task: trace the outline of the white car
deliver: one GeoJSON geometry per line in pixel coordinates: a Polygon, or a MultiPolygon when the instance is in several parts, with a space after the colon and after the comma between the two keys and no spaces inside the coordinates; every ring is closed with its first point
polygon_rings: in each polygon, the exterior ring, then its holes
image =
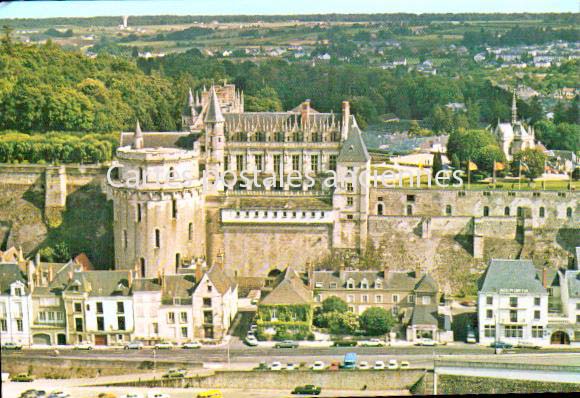
{"type": "Polygon", "coordinates": [[[50,398],[69,398],[70,396],[70,394],[62,391],[53,391],[47,396],[50,398]]]}
{"type": "Polygon", "coordinates": [[[273,362],[270,366],[270,370],[273,371],[281,371],[283,368],[283,366],[281,362],[275,361],[277,362],[273,362]]]}
{"type": "Polygon", "coordinates": [[[139,350],[144,348],[144,343],[140,341],[131,341],[124,346],[124,349],[128,349],[127,350],[131,349],[135,349],[139,350]]]}
{"type": "Polygon", "coordinates": [[[156,349],[171,349],[173,348],[173,344],[170,342],[159,342],[154,345],[155,350],[156,349]]]}
{"type": "Polygon", "coordinates": [[[257,330],[257,325],[255,324],[253,324],[251,325],[249,330],[253,332],[256,332],[257,330]]]}
{"type": "Polygon", "coordinates": [[[386,367],[385,363],[383,361],[379,360],[380,361],[375,361],[375,363],[373,367],[374,370],[384,370],[386,367]]]}
{"type": "Polygon", "coordinates": [[[128,393],[126,394],[121,396],[121,398],[143,398],[143,395],[139,393],[128,393]]]}
{"type": "Polygon", "coordinates": [[[374,338],[367,341],[362,342],[361,345],[367,347],[379,347],[384,345],[384,343],[382,340],[375,338],[374,338]]]}
{"type": "Polygon", "coordinates": [[[411,364],[407,361],[401,361],[400,368],[401,369],[409,369],[410,365],[411,364]]]}
{"type": "Polygon", "coordinates": [[[320,371],[325,369],[326,367],[325,363],[322,361],[316,361],[312,364],[311,369],[315,371],[320,371]]]}
{"type": "Polygon", "coordinates": [[[437,345],[436,341],[433,340],[428,338],[421,338],[416,344],[416,345],[425,346],[435,346],[437,345]]]}
{"type": "Polygon", "coordinates": [[[190,341],[192,342],[187,342],[183,344],[182,343],[182,348],[185,349],[198,349],[202,347],[202,345],[200,342],[196,341],[190,341]]]}
{"type": "Polygon", "coordinates": [[[358,369],[362,370],[366,370],[370,369],[370,366],[368,362],[366,361],[361,361],[358,365],[358,369]]]}
{"type": "Polygon", "coordinates": [[[286,366],[286,370],[297,370],[299,366],[298,364],[292,363],[288,363],[286,366]]]}
{"type": "Polygon", "coordinates": [[[148,393],[148,398],[170,398],[170,395],[165,393],[155,392],[150,392],[152,393],[148,393]]]}
{"type": "Polygon", "coordinates": [[[390,370],[397,370],[399,366],[397,360],[395,359],[390,359],[388,363],[387,368],[390,370]]]}
{"type": "Polygon", "coordinates": [[[258,341],[256,337],[254,336],[247,336],[244,341],[249,346],[253,347],[258,345],[258,341]]]}
{"type": "Polygon", "coordinates": [[[89,343],[78,343],[80,344],[76,344],[73,348],[76,350],[92,350],[93,348],[93,346],[89,343]]]}

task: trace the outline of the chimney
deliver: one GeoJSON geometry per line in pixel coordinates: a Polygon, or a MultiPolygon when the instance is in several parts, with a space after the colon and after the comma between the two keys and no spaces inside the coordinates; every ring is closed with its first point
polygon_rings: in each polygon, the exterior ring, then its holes
{"type": "Polygon", "coordinates": [[[547,272],[546,267],[543,267],[542,274],[542,284],[544,288],[547,288],[547,272]]]}
{"type": "Polygon", "coordinates": [[[73,276],[74,274],[72,270],[68,272],[68,277],[69,281],[72,281],[73,280],[73,276]]]}
{"type": "Polygon", "coordinates": [[[310,107],[310,99],[307,99],[302,103],[301,108],[301,124],[303,128],[309,125],[310,107]]]}
{"type": "Polygon", "coordinates": [[[38,267],[39,267],[41,262],[40,251],[37,251],[36,255],[35,256],[35,266],[38,267]]]}
{"type": "Polygon", "coordinates": [[[38,264],[35,271],[36,285],[39,286],[41,285],[41,277],[42,271],[40,265],[41,264],[38,264]]]}
{"type": "Polygon", "coordinates": [[[199,259],[196,261],[195,270],[195,282],[198,283],[200,282],[203,276],[202,263],[201,259],[199,259]]]}
{"type": "Polygon", "coordinates": [[[27,276],[27,281],[28,287],[31,292],[33,291],[35,285],[34,280],[34,264],[32,261],[28,261],[27,264],[26,270],[27,276]]]}
{"type": "Polygon", "coordinates": [[[48,283],[52,282],[54,274],[53,276],[53,269],[54,268],[50,267],[48,269],[48,281],[47,281],[48,283]]]}
{"type": "Polygon", "coordinates": [[[344,141],[348,138],[349,129],[350,117],[350,105],[348,101],[343,101],[342,104],[342,117],[341,136],[341,140],[344,141]]]}

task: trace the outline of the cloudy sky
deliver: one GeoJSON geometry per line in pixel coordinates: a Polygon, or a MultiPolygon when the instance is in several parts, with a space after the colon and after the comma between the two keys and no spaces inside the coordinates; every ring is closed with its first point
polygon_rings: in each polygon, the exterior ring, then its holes
{"type": "Polygon", "coordinates": [[[579,12],[579,0],[355,0],[187,0],[173,0],[139,1],[128,0],[126,1],[23,1],[0,3],[0,18],[29,18],[118,15],[210,15],[243,14],[303,14],[326,13],[395,13],[399,12],[422,13],[503,12],[579,12]]]}

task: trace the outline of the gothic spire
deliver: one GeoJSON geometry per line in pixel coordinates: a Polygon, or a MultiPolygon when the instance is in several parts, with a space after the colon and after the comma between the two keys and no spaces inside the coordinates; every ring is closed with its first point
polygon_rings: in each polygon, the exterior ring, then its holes
{"type": "Polygon", "coordinates": [[[191,88],[189,89],[188,98],[188,103],[189,107],[194,107],[195,105],[195,103],[193,95],[191,88]]]}
{"type": "Polygon", "coordinates": [[[205,123],[213,123],[224,122],[225,120],[222,113],[220,103],[213,85],[210,90],[208,108],[204,120],[205,123]]]}
{"type": "Polygon", "coordinates": [[[140,125],[139,120],[137,120],[133,143],[132,148],[135,149],[143,149],[144,145],[144,143],[142,131],[140,125]]]}

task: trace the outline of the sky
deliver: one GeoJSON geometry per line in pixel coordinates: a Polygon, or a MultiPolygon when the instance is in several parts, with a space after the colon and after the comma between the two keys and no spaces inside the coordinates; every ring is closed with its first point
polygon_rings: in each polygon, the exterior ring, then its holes
{"type": "Polygon", "coordinates": [[[93,16],[137,15],[192,15],[291,14],[345,13],[455,13],[472,12],[499,13],[522,12],[579,12],[580,2],[576,0],[353,0],[155,0],[144,1],[126,0],[124,1],[17,1],[0,3],[0,18],[86,17],[93,16]]]}

